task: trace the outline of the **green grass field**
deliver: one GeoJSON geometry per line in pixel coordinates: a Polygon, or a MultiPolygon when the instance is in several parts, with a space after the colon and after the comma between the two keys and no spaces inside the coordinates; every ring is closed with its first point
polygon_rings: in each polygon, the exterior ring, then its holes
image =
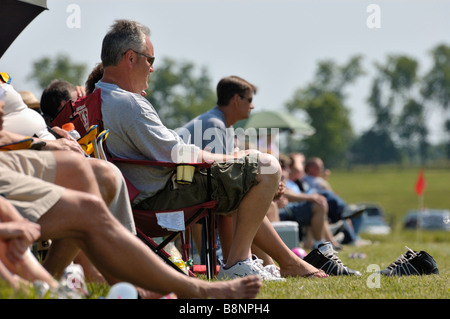
{"type": "MultiPolygon", "coordinates": [[[[330,182],[335,191],[344,199],[349,203],[366,202],[374,202],[382,205],[397,230],[401,225],[402,221],[408,210],[419,208],[419,199],[415,192],[415,185],[419,172],[418,168],[389,167],[389,168],[347,170],[337,171],[332,171],[330,178],[330,182]]],[[[424,206],[430,208],[445,209],[450,209],[450,168],[431,168],[425,170],[426,189],[423,198],[424,206]]]]}
{"type": "MultiPolygon", "coordinates": [[[[338,255],[347,266],[362,273],[362,277],[331,277],[323,279],[311,278],[290,278],[282,283],[264,283],[258,298],[267,299],[428,299],[450,299],[450,232],[413,231],[402,229],[402,221],[407,211],[418,207],[419,201],[414,191],[414,187],[419,169],[381,168],[376,170],[362,169],[347,171],[333,171],[330,177],[330,181],[336,192],[349,203],[366,202],[378,203],[384,208],[393,228],[392,234],[372,236],[362,234],[363,239],[370,239],[374,244],[362,247],[346,246],[338,255]],[[405,245],[416,251],[424,250],[435,258],[441,275],[385,278],[376,276],[373,269],[384,268],[403,254],[405,245]],[[350,259],[349,254],[353,252],[365,253],[366,259],[350,259]]],[[[424,198],[425,207],[450,209],[450,169],[426,169],[425,174],[427,186],[424,198]]],[[[14,292],[0,281],[0,298],[36,298],[33,292],[14,292]]],[[[97,285],[88,285],[94,299],[105,295],[109,288],[97,285]]]]}
{"type": "Polygon", "coordinates": [[[338,252],[339,258],[350,268],[358,270],[362,273],[362,277],[330,277],[323,279],[312,278],[306,279],[301,278],[297,279],[291,278],[283,283],[268,283],[264,285],[258,298],[305,299],[395,299],[446,299],[450,298],[450,242],[447,234],[435,234],[424,231],[421,235],[422,240],[418,242],[416,233],[403,231],[394,236],[363,236],[374,241],[372,245],[361,247],[346,246],[343,251],[338,252]],[[403,253],[405,245],[414,250],[426,250],[436,261],[441,275],[400,277],[385,277],[376,275],[373,270],[385,268],[403,253]],[[349,254],[353,252],[365,253],[366,259],[350,259],[349,254]]]}
{"type": "MultiPolygon", "coordinates": [[[[391,168],[343,170],[332,171],[329,180],[335,191],[349,203],[370,202],[380,204],[384,209],[394,231],[389,235],[370,236],[362,234],[363,239],[371,239],[374,244],[362,247],[345,246],[345,249],[338,254],[339,258],[350,268],[359,270],[362,274],[360,278],[350,277],[330,277],[324,280],[318,279],[290,279],[283,284],[265,284],[259,298],[282,298],[286,299],[311,298],[349,298],[353,299],[402,298],[412,299],[423,298],[450,298],[450,232],[403,230],[403,220],[408,210],[419,208],[419,199],[415,192],[415,185],[419,172],[418,168],[391,168]],[[417,251],[422,250],[427,251],[436,261],[440,272],[438,276],[379,278],[379,288],[375,288],[377,282],[371,267],[379,267],[383,269],[404,253],[405,246],[417,251]],[[349,259],[349,253],[358,252],[364,253],[367,257],[363,259],[349,259]]],[[[439,169],[425,169],[426,188],[423,199],[425,207],[450,209],[450,169],[446,168],[439,169]]]]}

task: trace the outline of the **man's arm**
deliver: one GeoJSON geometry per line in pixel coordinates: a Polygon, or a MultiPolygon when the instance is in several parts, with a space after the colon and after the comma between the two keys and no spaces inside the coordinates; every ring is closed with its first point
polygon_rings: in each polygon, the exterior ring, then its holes
{"type": "MultiPolygon", "coordinates": [[[[34,143],[39,142],[45,142],[46,145],[42,148],[45,150],[67,150],[76,152],[84,155],[85,154],[83,150],[79,144],[73,139],[63,130],[55,127],[54,130],[64,138],[54,140],[50,140],[33,137],[34,143]]],[[[8,131],[2,130],[0,133],[0,145],[12,143],[20,141],[28,137],[8,131]]]]}
{"type": "Polygon", "coordinates": [[[7,242],[7,248],[6,255],[11,262],[16,263],[22,259],[26,251],[31,244],[39,238],[40,234],[40,225],[31,222],[26,219],[22,218],[15,208],[4,197],[0,196],[0,240],[7,242]]]}
{"type": "Polygon", "coordinates": [[[284,194],[289,201],[290,202],[297,202],[306,201],[316,203],[320,205],[325,205],[327,201],[325,197],[321,195],[316,193],[314,194],[296,193],[291,190],[287,189],[286,189],[284,193],[284,194]]]}

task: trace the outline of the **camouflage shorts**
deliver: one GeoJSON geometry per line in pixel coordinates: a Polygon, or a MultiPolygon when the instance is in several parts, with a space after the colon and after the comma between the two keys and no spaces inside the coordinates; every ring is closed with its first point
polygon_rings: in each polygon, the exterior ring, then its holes
{"type": "MultiPolygon", "coordinates": [[[[241,201],[247,193],[257,182],[258,164],[253,157],[246,156],[239,161],[220,163],[214,163],[211,168],[212,181],[211,179],[212,188],[211,199],[218,200],[218,206],[215,213],[226,214],[237,209],[241,201]]],[[[196,169],[192,183],[188,184],[178,184],[175,180],[175,175],[171,178],[164,188],[150,198],[144,200],[137,204],[135,208],[155,211],[160,210],[173,210],[193,206],[207,201],[208,196],[207,189],[207,173],[206,169],[196,169]]]]}

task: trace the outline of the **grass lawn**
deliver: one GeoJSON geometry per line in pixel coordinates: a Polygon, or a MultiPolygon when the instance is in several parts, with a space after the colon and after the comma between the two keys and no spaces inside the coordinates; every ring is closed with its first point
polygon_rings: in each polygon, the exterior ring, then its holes
{"type": "Polygon", "coordinates": [[[362,247],[356,247],[346,246],[338,255],[345,265],[362,273],[362,277],[329,277],[325,279],[311,278],[307,279],[299,278],[291,278],[283,283],[268,283],[264,285],[258,298],[277,299],[404,299],[450,299],[450,241],[440,241],[449,235],[446,234],[421,233],[422,241],[417,241],[415,232],[403,231],[394,237],[386,236],[364,236],[364,238],[370,238],[375,244],[362,247]],[[376,276],[373,270],[385,268],[403,253],[405,245],[414,250],[423,250],[429,253],[436,261],[441,275],[398,277],[390,277],[376,276]],[[354,252],[364,253],[367,257],[363,259],[350,259],[349,254],[354,252]]]}
{"type": "MultiPolygon", "coordinates": [[[[378,203],[384,208],[393,229],[392,234],[383,236],[371,236],[362,234],[363,238],[372,240],[374,244],[362,247],[345,246],[345,249],[338,254],[339,258],[349,267],[360,271],[363,275],[359,278],[351,277],[330,277],[325,280],[315,279],[289,279],[285,284],[265,284],[259,298],[350,298],[354,299],[399,298],[415,299],[420,298],[450,298],[450,232],[423,231],[419,232],[403,229],[403,220],[408,210],[419,208],[419,198],[414,191],[419,169],[413,168],[390,167],[373,169],[366,168],[351,170],[333,170],[329,180],[336,192],[349,203],[368,202],[378,203]],[[440,272],[440,276],[404,277],[396,277],[392,278],[380,277],[379,288],[373,288],[376,281],[371,265],[383,269],[403,254],[405,246],[417,251],[423,250],[429,253],[436,261],[440,272]],[[350,259],[349,254],[353,252],[361,252],[367,256],[363,259],[350,259]]],[[[425,207],[433,208],[450,209],[450,168],[431,168],[425,170],[426,189],[423,199],[425,207]]]]}
{"type": "MultiPolygon", "coordinates": [[[[337,193],[349,203],[372,202],[380,204],[385,210],[393,228],[392,234],[383,236],[371,236],[362,234],[362,238],[372,240],[373,244],[362,247],[347,246],[337,255],[350,268],[358,270],[362,273],[362,277],[330,277],[325,279],[309,278],[290,278],[282,283],[264,283],[258,298],[265,299],[427,299],[450,299],[450,233],[423,231],[419,233],[402,229],[402,220],[409,209],[417,209],[419,201],[414,191],[414,187],[419,169],[381,168],[376,170],[368,169],[361,169],[349,171],[333,171],[330,177],[330,182],[337,193]],[[388,278],[375,276],[374,269],[383,269],[403,254],[405,246],[417,251],[424,250],[435,258],[441,275],[401,277],[388,278]],[[354,252],[365,253],[366,259],[350,259],[349,254],[354,252]]],[[[450,209],[450,169],[426,169],[425,176],[427,185],[424,201],[426,207],[450,209]]],[[[14,292],[0,281],[0,299],[20,298],[36,298],[33,292],[14,292]]],[[[107,295],[109,287],[94,285],[88,285],[93,299],[107,295]]]]}

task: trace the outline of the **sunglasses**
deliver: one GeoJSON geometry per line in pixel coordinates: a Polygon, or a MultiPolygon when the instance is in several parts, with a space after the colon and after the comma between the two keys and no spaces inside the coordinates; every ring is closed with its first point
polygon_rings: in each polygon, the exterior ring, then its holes
{"type": "Polygon", "coordinates": [[[245,97],[245,96],[240,95],[238,96],[242,99],[246,99],[251,105],[252,102],[253,97],[252,99],[252,97],[250,98],[245,97]]]}
{"type": "Polygon", "coordinates": [[[151,66],[152,66],[155,60],[155,57],[154,56],[150,56],[143,53],[138,52],[132,49],[129,49],[125,51],[122,55],[123,55],[130,50],[131,50],[135,53],[142,56],[146,57],[147,61],[150,65],[151,66]]]}

